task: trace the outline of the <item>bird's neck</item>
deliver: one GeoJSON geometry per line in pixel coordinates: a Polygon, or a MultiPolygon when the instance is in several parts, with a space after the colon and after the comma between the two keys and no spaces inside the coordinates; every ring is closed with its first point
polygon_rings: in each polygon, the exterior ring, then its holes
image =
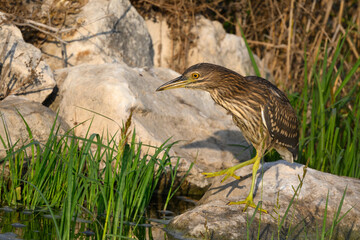
{"type": "Polygon", "coordinates": [[[233,83],[230,83],[220,87],[216,87],[208,90],[212,98],[215,102],[223,107],[228,110],[229,106],[229,104],[233,104],[234,101],[245,101],[247,93],[241,85],[239,85],[229,86],[233,83]]]}
{"type": "Polygon", "coordinates": [[[210,91],[209,92],[213,100],[218,104],[227,110],[235,117],[239,118],[239,121],[259,121],[261,116],[261,115],[257,114],[253,114],[250,112],[261,113],[261,106],[264,105],[264,102],[260,101],[262,99],[255,93],[254,89],[244,89],[240,84],[235,87],[231,88],[215,88],[210,91]],[[240,118],[239,114],[242,115],[240,118]]]}

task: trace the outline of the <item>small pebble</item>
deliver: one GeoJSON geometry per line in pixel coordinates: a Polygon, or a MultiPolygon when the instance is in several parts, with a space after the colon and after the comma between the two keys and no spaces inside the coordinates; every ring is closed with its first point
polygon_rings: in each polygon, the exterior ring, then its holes
{"type": "Polygon", "coordinates": [[[175,213],[171,211],[167,210],[159,210],[158,212],[163,214],[166,215],[175,215],[175,213]]]}
{"type": "Polygon", "coordinates": [[[23,210],[22,213],[26,215],[30,215],[34,213],[34,211],[30,210],[23,210]]]}
{"type": "Polygon", "coordinates": [[[19,223],[13,223],[10,225],[16,228],[21,228],[26,227],[26,225],[19,223]]]}
{"type": "Polygon", "coordinates": [[[76,220],[76,222],[85,223],[92,223],[92,221],[77,217],[76,220]]]}
{"type": "Polygon", "coordinates": [[[82,233],[88,236],[91,236],[96,234],[94,232],[90,230],[85,230],[87,231],[83,231],[82,233]]]}
{"type": "Polygon", "coordinates": [[[0,210],[1,210],[5,212],[13,212],[14,210],[14,209],[7,206],[6,206],[2,208],[0,208],[0,210]]]}

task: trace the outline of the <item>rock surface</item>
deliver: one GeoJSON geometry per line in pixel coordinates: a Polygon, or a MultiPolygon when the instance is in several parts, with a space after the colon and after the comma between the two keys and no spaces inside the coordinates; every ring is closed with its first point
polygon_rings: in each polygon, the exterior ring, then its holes
{"type": "MultiPolygon", "coordinates": [[[[208,62],[224,66],[238,72],[242,75],[255,75],[248,52],[246,48],[244,40],[240,37],[233,34],[227,34],[222,26],[220,22],[209,20],[199,15],[196,19],[196,24],[191,30],[191,32],[196,38],[194,42],[189,49],[187,59],[189,66],[202,62],[208,62]]],[[[176,46],[170,37],[170,30],[166,22],[166,19],[161,20],[155,19],[148,19],[146,22],[154,44],[154,62],[155,66],[170,68],[176,46]]],[[[254,54],[255,59],[263,77],[271,80],[271,76],[268,70],[263,65],[259,58],[254,54]]]]}
{"type": "Polygon", "coordinates": [[[12,25],[3,24],[0,28],[0,90],[0,98],[3,99],[10,95],[20,95],[30,100],[42,103],[52,91],[55,86],[55,82],[52,71],[42,58],[41,51],[32,45],[25,42],[19,29],[12,25]]]}
{"type": "Polygon", "coordinates": [[[233,123],[231,116],[226,114],[225,110],[216,105],[206,92],[178,89],[162,92],[155,92],[156,88],[170,79],[175,78],[178,74],[168,69],[156,68],[147,70],[143,69],[134,69],[118,64],[105,64],[101,65],[85,65],[59,70],[55,73],[59,89],[59,96],[51,106],[55,112],[59,109],[59,113],[71,127],[86,121],[75,129],[75,135],[84,136],[88,130],[91,119],[91,132],[102,133],[112,135],[119,131],[119,128],[129,115],[130,109],[134,108],[133,121],[137,135],[143,143],[159,146],[169,138],[171,142],[181,140],[173,149],[172,155],[177,155],[183,157],[181,170],[186,171],[192,161],[197,161],[188,179],[192,186],[190,192],[195,193],[197,187],[203,190],[209,186],[209,181],[202,176],[200,172],[229,167],[249,157],[248,150],[230,144],[247,145],[240,132],[233,123]],[[99,115],[100,114],[114,120],[112,121],[99,115]]]}
{"type": "MultiPolygon", "coordinates": [[[[173,219],[168,228],[169,233],[183,238],[234,239],[257,238],[260,221],[260,239],[285,238],[291,232],[289,238],[317,238],[316,231],[321,232],[326,206],[327,210],[327,230],[334,219],[346,187],[346,194],[339,217],[349,211],[332,234],[339,239],[360,239],[360,222],[359,218],[360,180],[341,177],[308,169],[303,185],[281,228],[278,227],[291,201],[303,172],[303,165],[283,162],[265,163],[259,172],[255,190],[255,202],[261,201],[270,214],[255,214],[254,221],[248,226],[249,219],[253,216],[254,209],[248,209],[246,214],[241,211],[244,206],[228,206],[227,202],[242,200],[248,195],[251,181],[251,165],[240,170],[236,173],[244,178],[239,180],[229,179],[221,183],[222,177],[206,179],[200,173],[227,168],[250,158],[248,145],[226,111],[215,104],[206,92],[183,89],[176,89],[163,92],[155,92],[156,87],[180,75],[166,68],[152,68],[154,52],[151,39],[143,20],[127,0],[89,0],[80,13],[71,16],[76,26],[63,38],[64,42],[48,42],[42,48],[51,67],[55,69],[57,87],[52,94],[57,95],[50,107],[59,113],[65,121],[58,120],[63,132],[76,125],[75,134],[82,138],[89,132],[111,136],[117,133],[133,109],[133,122],[139,141],[157,147],[170,138],[170,142],[179,141],[172,149],[171,156],[181,156],[179,177],[183,176],[193,161],[195,164],[182,190],[181,194],[202,194],[214,182],[195,208],[173,219]]],[[[3,23],[0,29],[0,100],[0,111],[2,122],[0,126],[0,135],[10,147],[15,144],[19,147],[29,143],[28,131],[18,111],[29,125],[35,140],[44,143],[48,138],[56,113],[40,104],[53,90],[55,83],[51,69],[42,59],[41,51],[24,42],[19,29],[3,23]]],[[[242,38],[225,32],[220,23],[198,16],[195,27],[190,31],[196,38],[188,53],[188,66],[200,62],[209,62],[222,65],[245,75],[254,74],[245,44],[242,38]]],[[[174,49],[173,43],[169,37],[169,30],[165,22],[155,23],[147,21],[155,46],[155,66],[169,67],[174,49]]],[[[264,77],[269,79],[269,73],[256,58],[264,77]]],[[[7,173],[6,163],[0,161],[0,171],[7,173]]],[[[8,146],[1,146],[0,159],[4,157],[8,146]]],[[[46,12],[52,1],[45,1],[42,10],[46,12]]]]}
{"type": "Polygon", "coordinates": [[[64,44],[57,41],[48,42],[43,45],[41,49],[47,55],[46,60],[54,70],[68,66],[72,66],[84,63],[94,64],[111,63],[119,63],[123,62],[132,67],[153,66],[153,48],[150,35],[147,30],[144,20],[137,12],[128,0],[89,0],[80,13],[73,16],[74,21],[81,26],[74,26],[76,30],[67,35],[63,36],[64,44]]]}
{"type": "MultiPolygon", "coordinates": [[[[258,173],[256,182],[254,202],[262,201],[264,209],[268,210],[270,214],[256,214],[255,219],[249,229],[246,227],[255,210],[249,207],[246,213],[242,212],[243,205],[226,205],[230,201],[239,201],[244,199],[248,194],[251,182],[251,165],[237,171],[237,175],[245,177],[239,180],[228,179],[221,183],[222,177],[217,177],[214,183],[199,202],[197,207],[173,219],[167,228],[170,233],[187,238],[203,239],[203,236],[211,236],[211,239],[246,239],[248,234],[256,237],[258,233],[258,225],[260,220],[260,239],[269,239],[273,236],[276,240],[278,233],[278,225],[282,219],[294,194],[294,190],[300,185],[299,176],[302,177],[304,166],[296,163],[291,164],[283,161],[265,163],[258,173]]],[[[327,192],[329,192],[327,211],[327,230],[329,230],[345,190],[347,188],[345,197],[338,220],[349,210],[348,214],[340,222],[333,235],[340,239],[358,239],[360,235],[360,208],[359,204],[360,180],[356,179],[341,177],[308,168],[301,190],[289,212],[279,234],[280,239],[284,239],[291,228],[290,238],[303,239],[307,233],[307,239],[316,239],[316,231],[321,232],[326,204],[327,192]]]]}
{"type": "MultiPolygon", "coordinates": [[[[26,98],[15,96],[10,96],[0,102],[0,112],[1,116],[0,129],[0,136],[3,138],[7,145],[5,146],[1,143],[0,152],[0,159],[3,159],[6,155],[6,149],[14,145],[18,148],[27,144],[30,142],[29,134],[24,121],[25,120],[31,130],[34,140],[40,142],[41,144],[45,144],[47,140],[56,117],[56,114],[50,109],[36,102],[27,100],[26,98]],[[8,136],[8,142],[7,139],[7,134],[8,136]]],[[[57,127],[60,123],[60,133],[63,133],[69,130],[69,126],[59,117],[57,120],[57,127]]],[[[3,164],[1,161],[0,165],[3,164]]]]}

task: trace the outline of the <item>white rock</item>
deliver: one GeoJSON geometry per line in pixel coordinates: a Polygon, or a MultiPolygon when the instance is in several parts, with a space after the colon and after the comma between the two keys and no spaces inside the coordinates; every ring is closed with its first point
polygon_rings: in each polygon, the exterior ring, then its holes
{"type": "MultiPolygon", "coordinates": [[[[24,119],[29,127],[33,136],[34,140],[44,145],[48,139],[52,127],[56,118],[56,114],[50,109],[36,102],[27,100],[26,98],[15,96],[10,96],[0,102],[0,112],[1,116],[0,123],[0,135],[7,145],[0,144],[0,159],[3,159],[6,155],[6,150],[10,147],[15,145],[16,146],[15,150],[29,143],[30,143],[30,138],[24,119]]],[[[63,134],[70,129],[67,124],[58,116],[55,129],[55,131],[60,124],[59,134],[63,134]]],[[[30,147],[27,154],[31,155],[30,147]]],[[[0,161],[0,165],[4,164],[0,161]]],[[[0,167],[0,171],[2,171],[2,167],[0,167]]]]}
{"type": "Polygon", "coordinates": [[[0,29],[0,79],[0,98],[5,98],[10,95],[20,95],[30,100],[38,102],[43,102],[52,91],[56,83],[55,82],[52,71],[48,65],[42,59],[41,51],[32,45],[25,42],[19,29],[12,25],[3,24],[0,29]]]}
{"type": "Polygon", "coordinates": [[[171,137],[171,142],[181,140],[173,149],[172,155],[177,155],[183,157],[181,165],[184,172],[192,161],[197,161],[188,180],[196,188],[205,189],[209,184],[208,180],[199,173],[205,170],[209,171],[234,165],[241,159],[250,158],[247,150],[240,147],[228,146],[232,144],[247,145],[240,132],[234,125],[230,116],[223,109],[216,105],[206,92],[178,89],[162,92],[155,92],[156,88],[165,82],[179,75],[169,69],[134,69],[118,64],[105,64],[101,65],[83,65],[71,68],[56,70],[56,77],[59,87],[59,100],[55,101],[51,107],[55,110],[59,109],[59,113],[72,127],[82,122],[88,121],[74,129],[77,136],[85,136],[92,120],[90,133],[94,132],[112,135],[119,131],[119,128],[129,115],[130,109],[135,108],[133,120],[137,135],[143,143],[158,146],[171,137]],[[99,115],[103,115],[114,120],[112,121],[99,115]]]}
{"type": "MultiPolygon", "coordinates": [[[[223,28],[220,22],[208,20],[202,16],[198,16],[196,19],[196,25],[191,29],[191,33],[196,37],[194,44],[191,45],[187,56],[188,66],[190,66],[200,62],[207,62],[221,65],[238,72],[242,75],[255,75],[248,52],[246,48],[244,40],[240,37],[232,34],[227,34],[223,28]]],[[[155,66],[170,68],[172,64],[173,55],[177,48],[176,44],[170,39],[170,30],[165,19],[161,21],[159,20],[148,19],[146,22],[148,28],[154,45],[154,62],[155,66]]],[[[271,80],[271,76],[268,70],[264,66],[258,57],[254,55],[255,59],[263,77],[271,80]]]]}
{"type": "Polygon", "coordinates": [[[153,50],[150,36],[146,28],[144,20],[137,12],[128,0],[89,0],[89,2],[84,6],[79,14],[72,16],[80,26],[71,26],[77,29],[70,34],[61,37],[67,44],[61,44],[57,41],[48,42],[43,45],[41,49],[47,56],[46,60],[54,70],[68,66],[72,66],[84,63],[92,64],[113,63],[120,63],[124,62],[130,66],[153,66],[153,50]]]}
{"type": "MultiPolygon", "coordinates": [[[[186,238],[200,238],[206,234],[210,234],[211,239],[246,239],[247,233],[251,236],[257,236],[260,221],[260,233],[266,240],[272,236],[277,239],[279,222],[275,219],[282,219],[294,194],[294,190],[300,185],[299,177],[303,176],[303,165],[295,163],[291,164],[282,160],[277,162],[265,163],[263,168],[258,171],[256,183],[254,201],[256,205],[261,199],[263,208],[268,210],[269,214],[256,214],[253,224],[247,229],[246,225],[253,215],[254,209],[248,208],[246,213],[242,211],[244,205],[227,205],[228,202],[244,200],[249,192],[251,181],[251,165],[238,170],[236,174],[244,178],[239,180],[228,179],[221,183],[222,177],[217,177],[216,180],[199,202],[197,207],[174,218],[168,226],[169,231],[179,234],[186,238]]],[[[333,236],[337,236],[341,239],[358,239],[360,228],[360,209],[358,205],[360,201],[360,179],[341,177],[308,168],[300,193],[291,207],[280,233],[279,239],[285,239],[289,226],[293,231],[289,238],[303,239],[307,233],[307,239],[316,239],[316,230],[321,232],[326,204],[327,193],[329,192],[329,198],[327,210],[327,230],[330,228],[344,192],[347,189],[339,218],[349,210],[348,214],[340,222],[340,227],[335,229],[333,236]]]]}

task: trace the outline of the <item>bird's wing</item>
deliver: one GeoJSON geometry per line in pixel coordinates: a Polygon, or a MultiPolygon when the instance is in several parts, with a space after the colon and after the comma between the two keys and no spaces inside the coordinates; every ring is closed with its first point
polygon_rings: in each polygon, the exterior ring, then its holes
{"type": "Polygon", "coordinates": [[[298,144],[298,127],[299,123],[294,110],[285,95],[281,91],[276,88],[269,87],[270,92],[268,101],[265,104],[262,110],[262,117],[264,124],[267,128],[271,136],[277,144],[287,148],[292,151],[296,151],[298,144]]]}

